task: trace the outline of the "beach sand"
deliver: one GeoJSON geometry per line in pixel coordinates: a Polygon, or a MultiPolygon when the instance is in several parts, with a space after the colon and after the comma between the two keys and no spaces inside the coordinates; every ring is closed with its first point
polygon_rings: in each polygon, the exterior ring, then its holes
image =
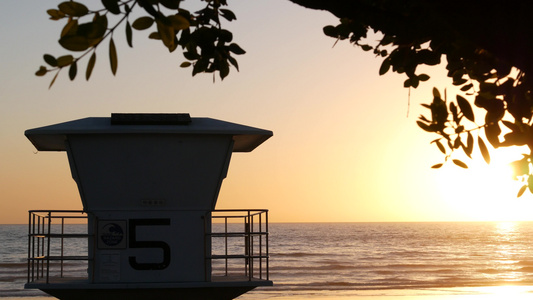
{"type": "MultiPolygon", "coordinates": [[[[304,300],[308,299],[315,300],[496,300],[505,299],[520,300],[533,299],[533,286],[496,286],[494,287],[477,287],[455,288],[443,288],[421,289],[411,290],[407,289],[397,290],[378,290],[356,291],[322,291],[299,293],[297,291],[291,292],[270,291],[262,290],[245,294],[235,300],[304,300]]],[[[2,297],[3,300],[53,300],[53,297],[2,297]]]]}

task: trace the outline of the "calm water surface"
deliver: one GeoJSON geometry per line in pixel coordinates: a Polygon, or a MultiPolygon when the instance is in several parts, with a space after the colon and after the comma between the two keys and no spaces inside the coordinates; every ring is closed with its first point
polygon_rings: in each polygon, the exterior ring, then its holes
{"type": "MultiPolygon", "coordinates": [[[[270,224],[270,276],[276,286],[258,289],[254,294],[312,295],[319,291],[329,291],[337,293],[365,290],[414,289],[510,285],[533,285],[533,222],[475,222],[471,223],[304,223],[270,224]]],[[[26,281],[27,225],[0,225],[0,296],[18,296],[43,295],[40,291],[22,290],[26,281]]],[[[68,252],[79,254],[87,247],[84,242],[69,246],[68,252]]],[[[86,267],[82,265],[73,267],[73,272],[82,272],[86,267]]],[[[76,230],[84,230],[83,226],[77,225],[76,230]]]]}

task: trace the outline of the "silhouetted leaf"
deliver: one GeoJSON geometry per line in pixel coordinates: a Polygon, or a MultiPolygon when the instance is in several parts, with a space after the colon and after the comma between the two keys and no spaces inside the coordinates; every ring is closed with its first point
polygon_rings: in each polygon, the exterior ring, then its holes
{"type": "Polygon", "coordinates": [[[487,121],[487,124],[484,129],[485,129],[485,135],[487,139],[491,144],[494,148],[496,148],[500,146],[499,136],[501,133],[501,128],[500,128],[498,123],[488,123],[487,121]]]}
{"type": "Polygon", "coordinates": [[[189,67],[192,65],[190,62],[182,62],[180,65],[180,67],[184,68],[189,67]]]}
{"type": "Polygon", "coordinates": [[[77,74],[77,64],[74,60],[70,66],[69,71],[69,77],[71,81],[74,80],[77,74]]]}
{"type": "Polygon", "coordinates": [[[474,143],[473,137],[471,133],[472,132],[468,132],[467,137],[467,143],[466,147],[464,147],[465,154],[470,158],[473,151],[474,143]]]}
{"type": "Polygon", "coordinates": [[[391,66],[391,60],[388,58],[382,62],[382,63],[379,70],[379,75],[383,75],[387,73],[391,66]]]}
{"type": "Polygon", "coordinates": [[[77,2],[71,1],[67,1],[69,2],[64,2],[59,4],[58,7],[60,11],[67,15],[78,17],[81,17],[85,15],[89,12],[88,8],[83,4],[77,2]]]}
{"type": "Polygon", "coordinates": [[[191,60],[195,60],[200,59],[200,55],[198,53],[191,51],[187,51],[189,52],[184,52],[183,54],[186,59],[191,60]]]}
{"type": "Polygon", "coordinates": [[[229,76],[230,69],[229,71],[229,66],[228,62],[224,60],[219,62],[219,74],[222,81],[228,74],[229,76]]]}
{"type": "Polygon", "coordinates": [[[420,115],[419,118],[421,120],[425,122],[430,123],[430,122],[424,115],[420,115]]]}
{"type": "Polygon", "coordinates": [[[360,45],[360,46],[363,51],[369,51],[373,49],[373,47],[369,45],[365,44],[364,44],[360,45]]]}
{"type": "Polygon", "coordinates": [[[417,77],[411,77],[413,78],[409,78],[404,81],[404,87],[406,88],[411,87],[415,88],[418,87],[419,83],[419,81],[417,77]]]}
{"type": "Polygon", "coordinates": [[[79,24],[75,35],[86,38],[89,44],[89,46],[93,46],[98,43],[102,39],[105,34],[107,30],[107,25],[108,23],[106,15],[101,16],[96,14],[92,22],[81,24],[79,24]]]}
{"type": "Polygon", "coordinates": [[[463,84],[467,82],[469,80],[462,78],[458,78],[458,79],[453,81],[452,84],[458,86],[463,84]]]}
{"type": "Polygon", "coordinates": [[[164,24],[161,20],[156,20],[157,27],[159,35],[164,45],[168,48],[170,53],[176,49],[175,38],[175,31],[173,27],[174,26],[164,24]]]}
{"type": "Polygon", "coordinates": [[[117,15],[121,13],[118,0],[101,0],[105,8],[112,13],[117,15]]]}
{"type": "Polygon", "coordinates": [[[431,167],[431,168],[436,169],[441,168],[443,165],[443,163],[438,163],[440,164],[436,164],[431,167]]]}
{"type": "Polygon", "coordinates": [[[246,51],[241,48],[238,44],[234,43],[233,43],[229,45],[229,51],[230,51],[238,55],[241,55],[246,53],[246,51]]]}
{"type": "Polygon", "coordinates": [[[78,20],[76,19],[69,19],[69,20],[65,25],[62,30],[60,36],[61,37],[72,35],[76,35],[78,28],[78,20]]]}
{"type": "Polygon", "coordinates": [[[462,91],[466,91],[470,90],[473,86],[473,84],[466,84],[468,85],[464,85],[463,88],[462,86],[460,90],[462,91]]]}
{"type": "Polygon", "coordinates": [[[88,63],[86,71],[86,80],[90,80],[89,79],[92,73],[93,69],[95,65],[96,58],[96,54],[94,51],[90,58],[88,62],[88,63]]]}
{"type": "Polygon", "coordinates": [[[228,56],[228,60],[237,70],[238,72],[239,70],[239,68],[238,63],[236,59],[230,56],[228,56]]]}
{"type": "Polygon", "coordinates": [[[441,152],[444,154],[446,154],[446,150],[445,148],[440,141],[441,140],[437,140],[436,143],[436,144],[441,152]]]}
{"type": "Polygon", "coordinates": [[[517,194],[517,198],[521,197],[524,193],[526,190],[528,186],[527,185],[523,185],[519,190],[517,194]]]}
{"type": "MultiPolygon", "coordinates": [[[[104,15],[101,16],[97,13],[95,16],[91,26],[89,27],[90,31],[89,29],[85,34],[88,38],[93,39],[98,39],[103,38],[107,30],[108,22],[107,17],[108,16],[104,15]]],[[[85,24],[83,24],[79,26],[82,27],[85,24]]],[[[81,27],[80,29],[81,32],[81,27]]]]}
{"type": "Polygon", "coordinates": [[[481,137],[478,137],[478,143],[480,151],[483,157],[487,164],[490,164],[490,155],[488,150],[484,142],[481,137]]]}
{"type": "Polygon", "coordinates": [[[456,98],[457,98],[457,102],[461,111],[465,117],[469,120],[473,122],[475,121],[474,114],[471,106],[469,102],[463,97],[459,95],[457,95],[456,98]]]}
{"type": "Polygon", "coordinates": [[[221,42],[228,43],[232,41],[233,39],[233,35],[230,31],[222,29],[219,32],[219,41],[221,42]]]}
{"type": "Polygon", "coordinates": [[[326,36],[328,36],[336,38],[338,37],[338,32],[336,28],[336,27],[330,25],[323,27],[323,31],[326,36]]]}
{"type": "Polygon", "coordinates": [[[53,67],[57,67],[58,64],[56,58],[53,56],[48,54],[44,54],[43,58],[46,63],[53,67]]]}
{"type": "Polygon", "coordinates": [[[458,166],[463,168],[467,169],[468,167],[465,163],[460,160],[456,159],[453,159],[452,162],[458,166]]]}
{"type": "Polygon", "coordinates": [[[73,62],[73,56],[71,55],[65,55],[58,58],[57,59],[57,66],[59,67],[63,67],[69,65],[73,62]]]}
{"type": "Polygon", "coordinates": [[[449,107],[451,108],[449,109],[452,114],[454,122],[458,124],[460,123],[460,119],[458,115],[458,113],[457,106],[452,102],[450,102],[449,107]]]}
{"type": "Polygon", "coordinates": [[[131,26],[129,22],[126,22],[125,30],[126,34],[126,38],[127,42],[130,47],[133,47],[132,40],[132,30],[131,26]]]}
{"type": "Polygon", "coordinates": [[[42,76],[46,75],[47,71],[46,67],[44,66],[40,66],[39,70],[37,71],[36,71],[35,75],[38,76],[42,76]]]}
{"type": "Polygon", "coordinates": [[[116,49],[115,44],[113,39],[112,38],[110,39],[109,50],[110,64],[113,75],[115,75],[118,67],[118,61],[116,49]]]}
{"type": "Polygon", "coordinates": [[[464,127],[465,126],[461,125],[459,126],[455,129],[455,133],[458,134],[462,133],[464,131],[464,127]]]}
{"type": "Polygon", "coordinates": [[[62,12],[56,9],[50,9],[46,12],[50,15],[50,19],[53,20],[59,20],[65,17],[65,14],[62,12]]]}
{"type": "Polygon", "coordinates": [[[453,148],[456,149],[460,148],[463,144],[461,140],[460,136],[456,136],[458,137],[454,140],[453,148]]]}
{"type": "Polygon", "coordinates": [[[132,27],[137,30],[144,30],[149,28],[153,25],[154,21],[154,19],[150,17],[146,16],[136,19],[132,24],[132,27]]]}
{"type": "Polygon", "coordinates": [[[433,91],[433,97],[436,98],[441,98],[441,95],[437,88],[434,87],[432,93],[433,91]]]}
{"type": "Polygon", "coordinates": [[[208,66],[208,61],[207,61],[204,59],[200,59],[194,64],[193,69],[193,76],[194,76],[199,73],[204,72],[205,72],[208,66]]]}
{"type": "Polygon", "coordinates": [[[411,85],[413,88],[417,88],[419,85],[420,81],[418,77],[413,77],[409,80],[411,80],[411,85]]]}
{"type": "Polygon", "coordinates": [[[180,15],[172,15],[168,17],[168,19],[171,23],[173,28],[178,31],[181,30],[186,29],[190,27],[190,24],[188,20],[182,16],[180,15]]]}
{"type": "Polygon", "coordinates": [[[434,130],[432,130],[430,126],[425,123],[421,121],[416,121],[416,123],[417,123],[419,127],[428,132],[434,132],[434,130]]]}
{"type": "Polygon", "coordinates": [[[151,34],[150,32],[149,39],[161,40],[161,38],[158,32],[152,32],[151,34]]]}
{"type": "Polygon", "coordinates": [[[87,50],[90,46],[90,41],[86,37],[80,36],[65,36],[60,38],[59,43],[62,47],[68,50],[73,51],[83,51],[87,50]]]}
{"type": "Polygon", "coordinates": [[[430,76],[426,74],[420,74],[419,76],[418,74],[418,79],[421,81],[426,81],[430,79],[430,76]]]}
{"type": "Polygon", "coordinates": [[[169,9],[178,9],[180,4],[181,0],[159,0],[160,3],[165,7],[169,9]]]}
{"type": "Polygon", "coordinates": [[[219,13],[220,12],[222,17],[229,21],[231,21],[236,20],[236,16],[231,10],[225,9],[219,9],[219,13]]]}

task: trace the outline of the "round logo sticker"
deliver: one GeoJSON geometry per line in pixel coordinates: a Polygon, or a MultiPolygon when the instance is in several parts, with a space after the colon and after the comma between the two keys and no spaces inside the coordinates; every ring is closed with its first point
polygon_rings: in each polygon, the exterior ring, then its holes
{"type": "Polygon", "coordinates": [[[108,246],[116,246],[121,243],[124,237],[124,232],[122,228],[119,224],[113,223],[108,223],[102,227],[102,229],[100,233],[100,238],[103,243],[108,246]]]}

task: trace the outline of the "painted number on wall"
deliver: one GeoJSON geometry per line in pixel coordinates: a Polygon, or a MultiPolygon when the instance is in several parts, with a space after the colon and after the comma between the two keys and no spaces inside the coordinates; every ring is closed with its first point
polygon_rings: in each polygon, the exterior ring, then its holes
{"type": "Polygon", "coordinates": [[[138,241],[137,239],[136,232],[137,226],[166,226],[170,225],[170,219],[129,219],[129,248],[142,248],[161,249],[163,252],[163,261],[156,263],[141,263],[137,262],[137,257],[133,256],[129,256],[129,263],[132,268],[136,270],[163,270],[169,266],[171,259],[171,253],[170,246],[166,242],[160,241],[138,241]]]}

